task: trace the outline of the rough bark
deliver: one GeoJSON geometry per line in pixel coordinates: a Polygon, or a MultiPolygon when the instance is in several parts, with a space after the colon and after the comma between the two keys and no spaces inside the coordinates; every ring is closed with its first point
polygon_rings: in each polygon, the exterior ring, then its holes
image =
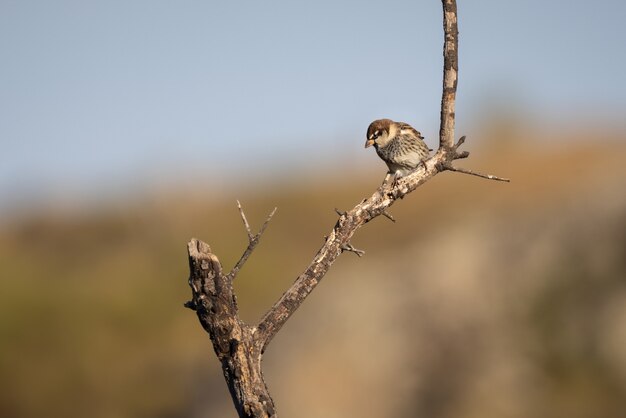
{"type": "Polygon", "coordinates": [[[208,332],[216,354],[221,364],[228,387],[240,417],[275,417],[274,406],[261,372],[261,347],[254,335],[254,329],[241,321],[238,315],[237,301],[233,289],[233,276],[224,274],[220,263],[207,244],[193,238],[188,244],[190,271],[189,284],[192,290],[193,299],[185,304],[189,308],[195,310],[202,327],[208,332]]]}
{"type": "Polygon", "coordinates": [[[449,170],[501,181],[509,180],[452,166],[454,160],[467,157],[469,152],[458,152],[458,148],[464,142],[465,136],[454,144],[455,100],[458,72],[458,32],[455,0],[442,0],[444,15],[444,76],[441,107],[440,146],[435,155],[414,171],[394,184],[383,184],[370,196],[347,212],[338,212],[339,218],[310,264],[256,325],[245,324],[239,317],[233,283],[237,273],[251,254],[275,211],[270,214],[257,234],[253,234],[241,206],[238,201],[239,211],[248,234],[249,244],[241,258],[230,273],[225,274],[217,257],[206,243],[192,238],[188,245],[190,272],[189,284],[192,290],[192,300],[186,303],[187,308],[195,310],[202,326],[208,332],[219,360],[229,389],[240,417],[276,417],[276,411],[261,371],[262,355],[272,339],[323,278],[336,259],[344,252],[353,252],[360,256],[365,253],[353,247],[350,241],[358,229],[380,215],[395,221],[387,211],[393,204],[440,172],[449,170]]]}
{"type": "Polygon", "coordinates": [[[444,63],[444,67],[440,122],[440,149],[452,149],[454,142],[455,108],[455,102],[458,79],[458,36],[457,9],[456,0],[442,0],[443,8],[444,48],[443,47],[444,63]]]}

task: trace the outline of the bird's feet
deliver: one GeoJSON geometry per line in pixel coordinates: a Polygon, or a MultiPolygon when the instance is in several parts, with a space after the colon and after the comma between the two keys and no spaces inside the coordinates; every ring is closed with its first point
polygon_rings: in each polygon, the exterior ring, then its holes
{"type": "Polygon", "coordinates": [[[391,185],[394,189],[399,183],[399,180],[403,177],[401,173],[399,172],[395,172],[397,173],[393,174],[393,179],[391,185]]]}

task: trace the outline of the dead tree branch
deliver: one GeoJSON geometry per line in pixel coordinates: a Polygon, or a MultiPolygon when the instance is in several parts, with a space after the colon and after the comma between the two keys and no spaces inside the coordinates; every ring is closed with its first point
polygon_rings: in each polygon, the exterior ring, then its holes
{"type": "Polygon", "coordinates": [[[237,199],[237,205],[243,222],[247,232],[249,243],[246,249],[239,260],[228,275],[232,281],[236,276],[254,250],[266,228],[278,208],[274,208],[272,212],[268,216],[257,234],[253,234],[242,207],[239,201],[237,199]]]}
{"type": "Polygon", "coordinates": [[[275,335],[321,281],[333,263],[344,251],[353,252],[360,257],[364,255],[364,251],[354,248],[350,241],[359,228],[381,215],[395,222],[388,210],[395,202],[410,193],[440,172],[448,170],[470,174],[494,180],[507,181],[495,176],[478,174],[469,170],[456,168],[451,164],[454,160],[469,157],[468,151],[459,152],[458,148],[463,144],[465,136],[454,144],[455,102],[458,74],[458,43],[457,10],[455,0],[442,0],[445,39],[444,44],[444,67],[440,122],[440,145],[435,155],[408,175],[393,184],[383,184],[369,197],[348,211],[335,210],[339,216],[338,220],[313,259],[291,286],[255,325],[246,324],[239,318],[236,298],[233,289],[233,280],[255,248],[276,210],[269,215],[257,234],[253,234],[242,207],[238,202],[239,211],[248,236],[249,245],[230,273],[224,275],[219,260],[207,244],[193,238],[188,245],[190,272],[189,284],[192,290],[192,300],[184,305],[195,311],[202,326],[209,334],[240,417],[277,417],[274,404],[262,376],[261,367],[262,355],[275,335]]]}
{"type": "Polygon", "coordinates": [[[504,182],[510,182],[510,179],[504,178],[489,174],[485,174],[477,172],[467,169],[455,167],[451,164],[444,164],[444,168],[445,170],[457,172],[475,176],[486,179],[504,182]]]}
{"type": "Polygon", "coordinates": [[[390,220],[395,223],[396,221],[394,217],[388,212],[387,211],[383,211],[382,215],[389,219],[390,220]]]}
{"type": "Polygon", "coordinates": [[[439,137],[440,141],[440,150],[449,151],[453,149],[454,139],[455,111],[455,103],[458,78],[458,35],[457,12],[456,0],[442,0],[443,11],[444,46],[443,51],[444,59],[443,82],[440,121],[440,132],[439,137]]]}

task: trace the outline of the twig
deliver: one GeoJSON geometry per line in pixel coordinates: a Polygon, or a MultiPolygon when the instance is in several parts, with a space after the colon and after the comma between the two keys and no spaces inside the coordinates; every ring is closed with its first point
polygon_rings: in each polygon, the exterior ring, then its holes
{"type": "Polygon", "coordinates": [[[340,247],[343,251],[347,251],[355,253],[358,257],[362,257],[365,253],[365,251],[355,248],[351,243],[346,243],[348,244],[344,244],[340,247]]]}
{"type": "Polygon", "coordinates": [[[384,210],[383,209],[382,215],[384,216],[390,220],[395,223],[397,221],[394,218],[388,211],[384,210]]]}
{"type": "Polygon", "coordinates": [[[484,174],[467,169],[455,167],[448,163],[443,165],[444,170],[462,173],[479,177],[491,180],[499,181],[504,182],[510,182],[510,179],[504,178],[489,174],[484,174]]]}
{"type": "Polygon", "coordinates": [[[237,274],[254,250],[269,223],[277,209],[276,206],[268,216],[259,231],[256,235],[253,234],[242,207],[239,201],[237,199],[237,205],[242,219],[248,235],[249,243],[246,249],[239,260],[232,269],[227,276],[230,280],[234,280],[237,274]]]}
{"type": "Polygon", "coordinates": [[[253,233],[252,232],[249,224],[239,200],[237,200],[237,204],[240,214],[248,235],[249,241],[252,241],[253,237],[253,233]]]}
{"type": "Polygon", "coordinates": [[[264,222],[258,233],[255,238],[257,241],[264,232],[268,225],[270,221],[276,212],[277,211],[277,207],[276,206],[268,216],[264,222]]]}
{"type": "Polygon", "coordinates": [[[454,155],[453,154],[453,159],[461,159],[469,157],[470,153],[467,151],[458,152],[459,147],[465,142],[466,136],[462,136],[453,147],[454,155]]]}

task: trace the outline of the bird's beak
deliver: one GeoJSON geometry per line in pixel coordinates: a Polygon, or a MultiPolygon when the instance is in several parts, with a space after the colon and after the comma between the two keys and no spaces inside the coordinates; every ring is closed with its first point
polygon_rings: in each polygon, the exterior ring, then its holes
{"type": "Polygon", "coordinates": [[[373,145],[376,142],[372,139],[368,139],[365,144],[365,148],[367,148],[373,145]]]}

